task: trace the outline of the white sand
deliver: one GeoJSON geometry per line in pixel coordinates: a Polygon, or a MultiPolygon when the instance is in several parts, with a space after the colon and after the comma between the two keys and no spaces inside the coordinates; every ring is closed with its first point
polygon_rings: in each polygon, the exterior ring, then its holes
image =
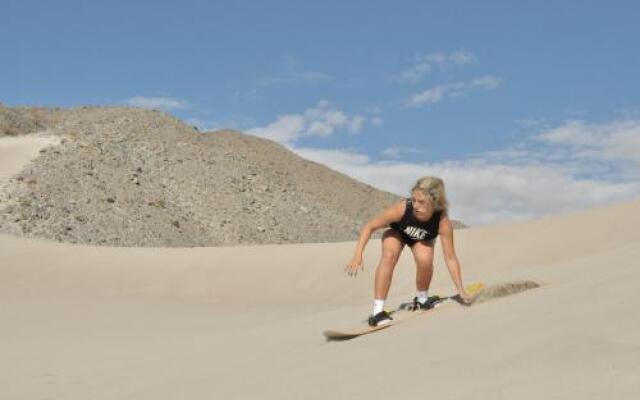
{"type": "MultiPolygon", "coordinates": [[[[468,307],[451,307],[356,340],[326,344],[320,333],[325,329],[346,326],[367,316],[372,288],[372,274],[379,255],[379,241],[372,241],[366,251],[366,272],[353,280],[341,271],[354,249],[354,243],[179,249],[107,248],[69,245],[0,235],[0,399],[423,399],[603,399],[636,399],[640,389],[640,321],[638,317],[640,270],[640,201],[611,207],[530,222],[456,231],[456,242],[466,282],[481,280],[489,285],[523,279],[540,282],[544,287],[468,307]]],[[[397,268],[389,302],[391,306],[413,296],[413,263],[407,250],[397,268]]],[[[8,144],[0,144],[0,176],[6,177],[19,171],[38,148],[15,144],[28,155],[16,157],[8,144]]],[[[431,292],[449,294],[453,288],[439,253],[431,292]]]]}

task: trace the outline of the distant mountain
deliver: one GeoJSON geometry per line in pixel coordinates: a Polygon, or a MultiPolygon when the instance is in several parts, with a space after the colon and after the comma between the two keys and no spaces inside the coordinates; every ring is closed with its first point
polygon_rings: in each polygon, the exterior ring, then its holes
{"type": "Polygon", "coordinates": [[[364,222],[399,198],[359,182],[319,164],[303,159],[275,142],[232,131],[202,133],[169,115],[157,111],[129,108],[111,108],[37,109],[0,107],[0,135],[16,135],[45,130],[62,138],[60,145],[44,149],[28,168],[12,180],[0,199],[0,231],[67,242],[115,246],[146,246],[179,247],[279,243],[326,242],[355,240],[364,222]]]}

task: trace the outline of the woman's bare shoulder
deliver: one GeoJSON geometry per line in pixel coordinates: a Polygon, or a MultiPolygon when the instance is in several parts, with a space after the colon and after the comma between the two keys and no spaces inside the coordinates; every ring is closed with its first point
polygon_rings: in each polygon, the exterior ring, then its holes
{"type": "Polygon", "coordinates": [[[387,208],[387,210],[389,210],[394,213],[393,214],[398,216],[400,218],[404,215],[407,205],[407,200],[406,198],[402,198],[397,201],[387,208]]]}
{"type": "Polygon", "coordinates": [[[383,210],[380,214],[373,218],[370,223],[374,228],[380,228],[388,225],[394,222],[398,222],[404,214],[406,207],[406,199],[401,199],[391,205],[383,210]]]}
{"type": "Polygon", "coordinates": [[[453,229],[453,226],[446,211],[447,210],[445,210],[441,212],[439,223],[439,234],[445,234],[452,233],[453,229]]]}

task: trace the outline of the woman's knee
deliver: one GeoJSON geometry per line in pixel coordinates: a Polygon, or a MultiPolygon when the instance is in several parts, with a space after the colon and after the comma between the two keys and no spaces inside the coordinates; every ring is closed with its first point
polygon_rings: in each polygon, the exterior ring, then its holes
{"type": "Polygon", "coordinates": [[[426,271],[432,271],[433,269],[433,263],[431,262],[416,262],[416,266],[419,270],[426,271]]]}
{"type": "Polygon", "coordinates": [[[417,268],[425,270],[433,269],[433,248],[425,246],[418,247],[417,243],[412,249],[414,254],[414,257],[417,268]]]}
{"type": "Polygon", "coordinates": [[[398,260],[401,252],[395,249],[383,249],[382,255],[381,255],[383,262],[383,264],[387,265],[391,265],[392,269],[394,267],[398,260]]]}
{"type": "Polygon", "coordinates": [[[400,240],[391,233],[386,232],[383,238],[383,243],[381,257],[381,267],[389,269],[393,269],[398,261],[404,245],[400,240]]]}
{"type": "Polygon", "coordinates": [[[420,253],[414,254],[414,259],[417,267],[423,269],[432,269],[433,267],[433,254],[429,252],[422,252],[424,253],[420,253]]]}

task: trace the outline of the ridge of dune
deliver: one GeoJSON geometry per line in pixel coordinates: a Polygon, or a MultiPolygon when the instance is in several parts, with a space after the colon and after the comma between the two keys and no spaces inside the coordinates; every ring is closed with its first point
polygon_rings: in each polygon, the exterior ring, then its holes
{"type": "MultiPolygon", "coordinates": [[[[66,291],[82,290],[108,295],[125,294],[155,297],[190,298],[198,301],[243,302],[244,290],[259,292],[264,289],[263,282],[270,281],[267,299],[282,303],[304,296],[337,303],[357,303],[368,297],[371,283],[368,275],[373,271],[380,253],[379,240],[372,240],[365,254],[366,278],[343,279],[342,267],[348,260],[353,250],[354,242],[314,244],[293,244],[199,248],[111,248],[66,244],[0,235],[1,247],[14,249],[2,257],[5,275],[3,284],[8,291],[14,283],[9,274],[16,273],[15,279],[56,292],[62,289],[66,291]],[[279,280],[269,281],[269,277],[276,275],[279,280]],[[37,264],[44,256],[46,264],[37,264]]],[[[562,216],[493,227],[469,228],[456,233],[458,253],[467,281],[486,280],[496,282],[503,280],[545,280],[547,266],[560,265],[635,244],[639,238],[635,228],[640,221],[640,202],[636,201],[562,216]],[[589,226],[603,227],[610,220],[619,221],[609,229],[587,230],[589,226]]],[[[411,293],[413,289],[413,260],[406,248],[397,267],[391,295],[411,293]]],[[[440,247],[436,244],[434,289],[451,290],[440,247]]],[[[558,276],[563,276],[563,271],[553,271],[558,276]]]]}

